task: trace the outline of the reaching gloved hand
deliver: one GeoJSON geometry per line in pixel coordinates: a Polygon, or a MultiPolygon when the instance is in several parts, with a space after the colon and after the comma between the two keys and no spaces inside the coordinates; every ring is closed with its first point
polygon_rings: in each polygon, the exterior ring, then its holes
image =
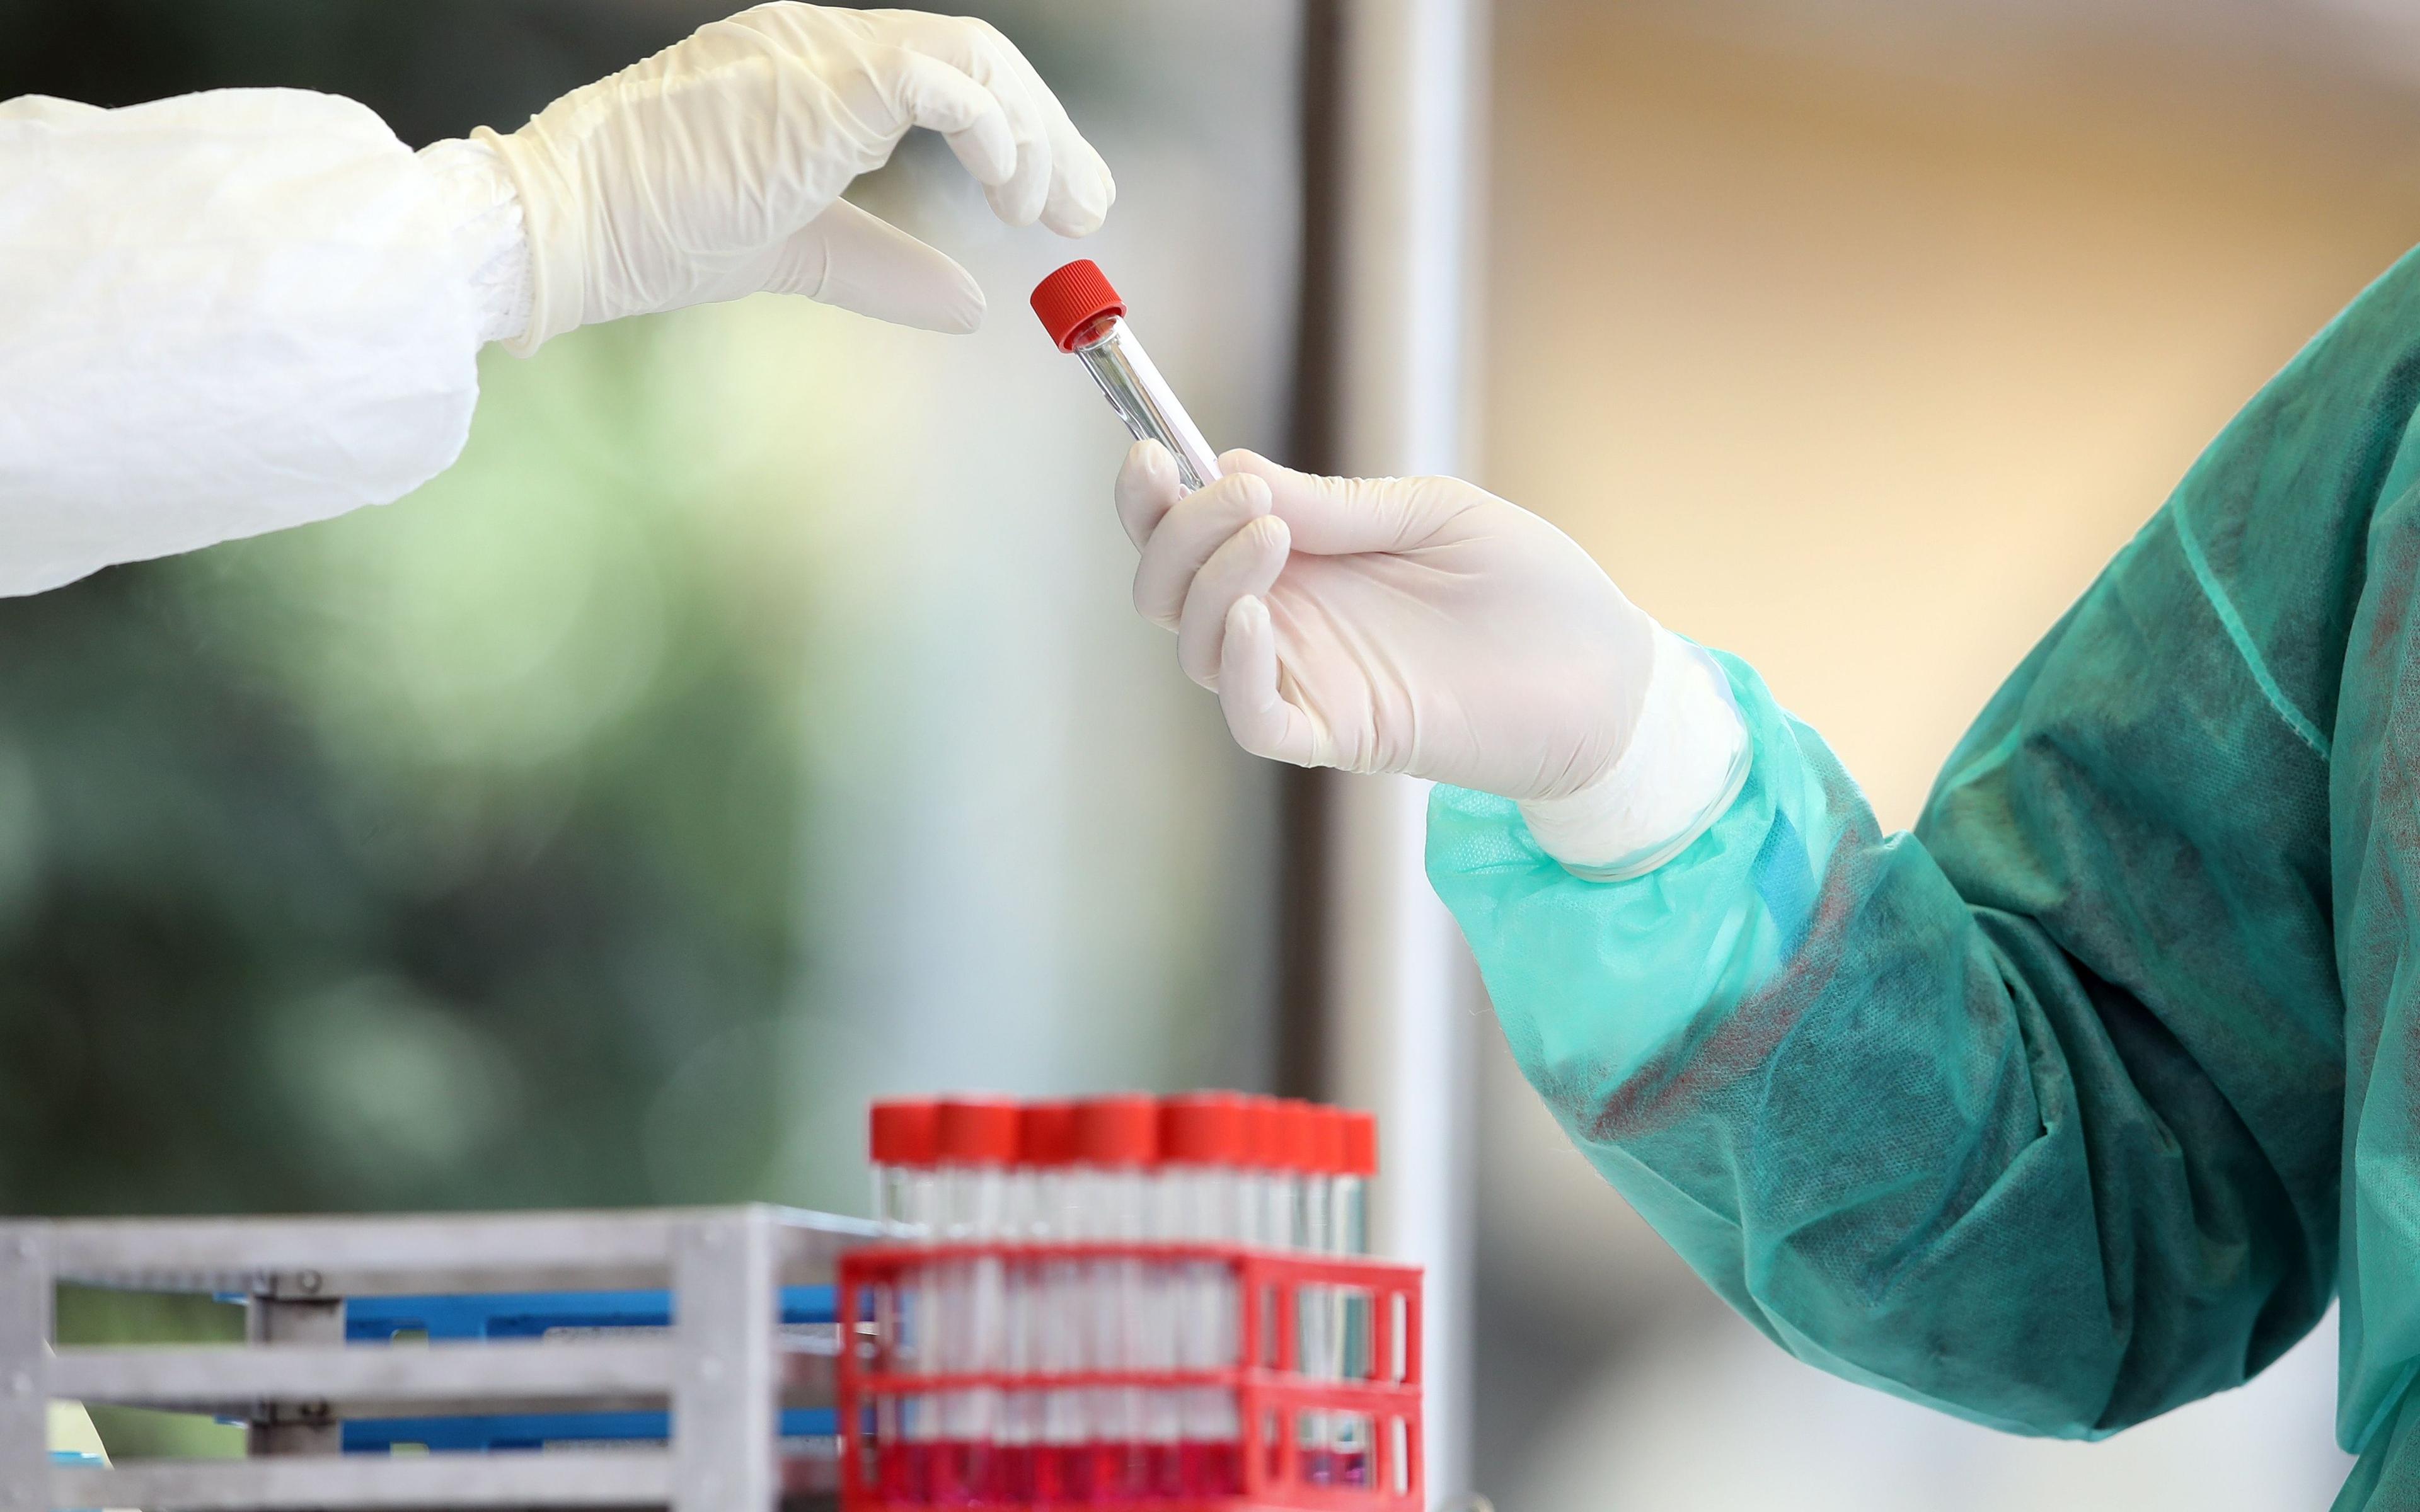
{"type": "Polygon", "coordinates": [[[517,193],[529,251],[528,323],[508,345],[522,355],[576,326],[769,290],[799,294],[887,320],[951,332],[973,330],[985,300],[970,275],[945,255],[838,197],[855,177],[881,165],[911,127],[940,131],[1004,220],[1081,237],[1099,227],[1115,195],[1110,174],[1017,48],[987,23],[900,10],[862,11],[777,2],[712,23],[648,59],[560,99],[508,136],[482,127],[473,138],[495,153],[517,193]]]}
{"type": "Polygon", "coordinates": [[[1726,809],[1745,777],[1745,731],[1720,667],[1631,604],[1580,548],[1544,519],[1454,478],[1338,479],[1301,474],[1244,451],[1221,456],[1225,478],[1185,495],[1167,450],[1148,440],[1130,449],[1115,489],[1120,521],[1141,552],[1134,598],[1142,615],[1177,633],[1182,670],[1218,695],[1233,737],[1253,753],[1299,764],[1421,777],[1513,798],[1546,851],[1585,876],[1634,876],[1673,856],[1726,809]]]}

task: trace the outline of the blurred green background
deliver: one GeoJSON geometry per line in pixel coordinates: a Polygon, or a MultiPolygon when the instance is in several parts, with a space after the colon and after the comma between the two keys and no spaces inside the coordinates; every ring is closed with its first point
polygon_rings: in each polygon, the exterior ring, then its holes
{"type": "MultiPolygon", "coordinates": [[[[1108,505],[1124,433],[1022,308],[1031,282],[1069,255],[1094,255],[1118,274],[1159,355],[1221,442],[1270,441],[1283,415],[1296,248],[1296,16],[1289,4],[1196,8],[1032,3],[979,7],[1033,55],[1122,177],[1112,228],[1080,247],[998,224],[938,143],[920,137],[856,194],[967,261],[993,301],[985,332],[945,339],[773,297],[577,332],[526,362],[487,352],[479,416],[460,463],[399,504],[0,603],[0,1211],[65,1213],[643,1204],[761,1198],[861,1211],[862,1102],[880,1090],[1261,1085],[1269,1077],[1274,779],[1232,750],[1212,702],[1173,674],[1172,646],[1125,605],[1130,556],[1108,505]]],[[[366,100],[411,144],[520,119],[556,94],[669,43],[724,8],[693,3],[0,2],[0,97],[41,91],[113,105],[231,84],[324,87],[366,100]]]]}

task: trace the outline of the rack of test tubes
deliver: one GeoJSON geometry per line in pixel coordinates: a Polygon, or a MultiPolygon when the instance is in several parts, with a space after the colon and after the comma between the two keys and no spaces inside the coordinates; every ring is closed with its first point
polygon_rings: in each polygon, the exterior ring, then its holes
{"type": "Polygon", "coordinates": [[[1367,1185],[1376,1167],[1376,1127],[1367,1114],[1215,1092],[1160,1100],[1126,1095],[1063,1103],[970,1098],[877,1103],[870,1116],[876,1215],[886,1242],[849,1251],[840,1261],[839,1459],[845,1512],[936,1507],[1418,1508],[1420,1503],[1420,1272],[1367,1257],[1367,1185]]]}

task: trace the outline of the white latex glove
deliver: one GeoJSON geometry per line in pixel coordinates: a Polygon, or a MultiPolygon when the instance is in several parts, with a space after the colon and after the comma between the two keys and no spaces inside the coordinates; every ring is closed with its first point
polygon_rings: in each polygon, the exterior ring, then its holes
{"type": "Polygon", "coordinates": [[[1403,773],[1516,798],[1540,844],[1575,872],[1607,877],[1636,875],[1676,855],[1726,808],[1745,775],[1745,731],[1719,666],[1632,605],[1578,546],[1544,519],[1454,478],[1334,479],[1295,472],[1245,451],[1222,456],[1225,478],[1187,496],[1164,447],[1140,441],[1128,454],[1115,490],[1121,522],[1140,551],[1134,599],[1142,615],[1177,633],[1182,670],[1219,696],[1232,733],[1248,751],[1282,761],[1364,773],[1403,773]]]}
{"type": "Polygon", "coordinates": [[[801,294],[883,319],[946,332],[972,331],[985,302],[971,276],[950,257],[838,197],[855,177],[881,165],[911,127],[940,131],[1004,220],[1081,237],[1098,228],[1115,195],[1110,174],[1020,52],[988,23],[901,10],[861,11],[777,2],[714,23],[634,67],[561,98],[509,136],[483,128],[473,134],[496,151],[519,193],[531,256],[531,318],[509,348],[523,354],[578,325],[770,291],[801,294]]]}

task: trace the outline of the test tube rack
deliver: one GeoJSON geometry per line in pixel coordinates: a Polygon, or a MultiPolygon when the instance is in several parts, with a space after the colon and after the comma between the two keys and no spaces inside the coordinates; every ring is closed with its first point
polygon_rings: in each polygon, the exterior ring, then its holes
{"type": "Polygon", "coordinates": [[[838,1332],[828,1323],[840,1257],[877,1233],[861,1221],[764,1206],[718,1209],[322,1218],[37,1220],[0,1222],[0,1512],[128,1507],[201,1512],[337,1512],[341,1509],[660,1508],[672,1512],[736,1512],[830,1505],[839,1479],[832,1435],[838,1332]],[[61,1348],[54,1337],[54,1300],[60,1285],[240,1298],[248,1314],[243,1346],[61,1348]],[[47,1442],[47,1405],[55,1398],[210,1414],[247,1425],[241,1459],[54,1464],[47,1442]],[[438,1449],[506,1447],[566,1438],[621,1444],[522,1453],[383,1453],[398,1441],[438,1449]]]}
{"type": "Polygon", "coordinates": [[[1422,1512],[1422,1273],[1419,1267],[1358,1257],[1316,1256],[1217,1243],[975,1243],[862,1246],[841,1257],[838,1310],[843,1346],[837,1376],[843,1512],[928,1512],[935,1506],[1061,1512],[1113,1506],[1124,1512],[1422,1512]],[[1213,1493],[1180,1485],[1104,1498],[1055,1494],[1029,1472],[991,1483],[938,1489],[909,1462],[931,1444],[904,1442],[902,1407],[976,1393],[1000,1402],[1102,1391],[1217,1396],[1232,1406],[1233,1483],[1213,1493]],[[990,1268],[1000,1288],[1039,1293],[1055,1273],[1109,1268],[1211,1277],[1228,1336],[1210,1352],[1222,1362],[1134,1370],[962,1367],[918,1358],[912,1323],[919,1292],[928,1293],[948,1275],[990,1268]],[[1306,1425],[1345,1421],[1366,1433],[1367,1461],[1349,1478],[1318,1468],[1331,1457],[1303,1441],[1306,1425]],[[1305,1356],[1305,1339],[1351,1340],[1326,1365],[1305,1356]],[[1316,1315],[1326,1332],[1306,1331],[1316,1315]]]}

